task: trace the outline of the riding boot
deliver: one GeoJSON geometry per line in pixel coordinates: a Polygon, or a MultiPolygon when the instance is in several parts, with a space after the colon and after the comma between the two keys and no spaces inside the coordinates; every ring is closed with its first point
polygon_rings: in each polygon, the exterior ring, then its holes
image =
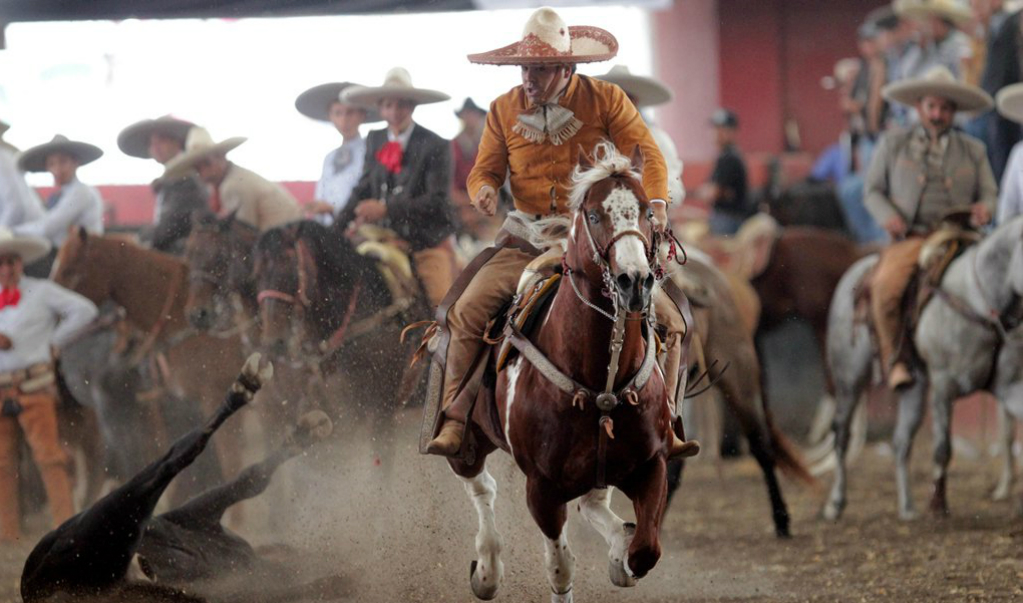
{"type": "Polygon", "coordinates": [[[700,452],[700,443],[695,440],[685,440],[685,433],[681,415],[677,414],[677,400],[681,392],[677,391],[681,380],[681,371],[686,368],[681,366],[682,351],[681,338],[678,334],[670,337],[671,344],[667,348],[662,369],[665,382],[666,399],[671,419],[671,441],[668,454],[668,458],[684,458],[694,456],[700,452]]]}

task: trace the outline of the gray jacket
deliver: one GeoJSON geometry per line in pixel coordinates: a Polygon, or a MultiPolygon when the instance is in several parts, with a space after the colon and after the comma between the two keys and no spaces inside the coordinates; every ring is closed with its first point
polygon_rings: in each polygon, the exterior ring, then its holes
{"type": "MultiPolygon", "coordinates": [[[[925,182],[924,156],[919,146],[913,143],[913,137],[922,130],[922,125],[910,129],[890,131],[882,137],[874,153],[865,184],[865,205],[877,223],[882,226],[894,215],[900,215],[911,229],[930,231],[936,224],[924,224],[919,221],[921,199],[925,182]]],[[[981,202],[988,206],[993,216],[997,203],[998,189],[991,170],[983,143],[957,129],[948,133],[949,141],[943,165],[948,189],[948,209],[959,208],[981,202]]]]}

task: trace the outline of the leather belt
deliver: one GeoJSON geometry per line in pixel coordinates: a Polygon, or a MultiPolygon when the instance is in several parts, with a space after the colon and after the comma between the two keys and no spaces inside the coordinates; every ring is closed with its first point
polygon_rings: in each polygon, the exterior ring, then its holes
{"type": "Polygon", "coordinates": [[[0,373],[0,388],[17,388],[23,393],[31,393],[38,391],[55,382],[55,375],[50,362],[36,364],[26,368],[8,372],[0,373]]]}

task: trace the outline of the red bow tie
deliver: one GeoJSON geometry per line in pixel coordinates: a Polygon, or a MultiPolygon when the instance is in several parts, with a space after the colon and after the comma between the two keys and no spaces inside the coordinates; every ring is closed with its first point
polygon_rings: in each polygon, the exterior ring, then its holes
{"type": "Polygon", "coordinates": [[[17,306],[21,298],[20,290],[16,288],[6,289],[0,291],[0,310],[8,306],[17,306]]]}

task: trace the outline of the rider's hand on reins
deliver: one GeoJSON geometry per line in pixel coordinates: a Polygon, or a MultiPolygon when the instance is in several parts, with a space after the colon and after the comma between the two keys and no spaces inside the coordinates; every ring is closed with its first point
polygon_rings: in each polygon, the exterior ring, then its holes
{"type": "Polygon", "coordinates": [[[991,213],[987,205],[981,202],[971,204],[971,223],[976,227],[983,226],[991,222],[992,218],[991,213]]]}
{"type": "Polygon", "coordinates": [[[497,207],[497,194],[494,188],[488,185],[484,185],[477,193],[472,202],[472,206],[481,213],[487,216],[491,216],[495,215],[497,207]]]}
{"type": "Polygon", "coordinates": [[[907,226],[902,217],[898,215],[894,215],[885,223],[884,227],[893,240],[898,240],[904,237],[907,232],[907,226]]]}
{"type": "Polygon", "coordinates": [[[669,225],[667,213],[667,203],[660,200],[654,200],[651,202],[651,206],[653,213],[653,226],[656,231],[663,232],[669,225]]]}

